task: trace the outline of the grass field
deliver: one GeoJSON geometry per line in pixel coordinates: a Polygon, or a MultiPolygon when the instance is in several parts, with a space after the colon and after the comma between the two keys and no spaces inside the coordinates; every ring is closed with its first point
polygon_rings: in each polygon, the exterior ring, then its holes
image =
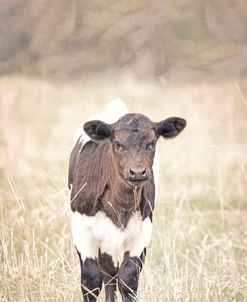
{"type": "MultiPolygon", "coordinates": [[[[231,81],[218,83],[199,83],[195,85],[171,85],[164,82],[156,83],[141,83],[134,80],[94,81],[85,81],[72,84],[53,83],[40,80],[14,77],[5,77],[0,79],[0,167],[0,218],[0,301],[81,301],[79,282],[79,262],[71,240],[69,194],[67,187],[67,163],[74,133],[84,119],[98,112],[114,97],[118,96],[125,100],[131,111],[147,114],[154,122],[175,115],[186,118],[188,123],[186,130],[175,140],[160,140],[158,147],[161,159],[159,196],[155,211],[153,238],[148,250],[147,261],[141,277],[137,301],[146,302],[179,301],[184,302],[247,301],[247,117],[246,82],[231,81]]],[[[99,300],[103,301],[102,293],[99,300]]]]}

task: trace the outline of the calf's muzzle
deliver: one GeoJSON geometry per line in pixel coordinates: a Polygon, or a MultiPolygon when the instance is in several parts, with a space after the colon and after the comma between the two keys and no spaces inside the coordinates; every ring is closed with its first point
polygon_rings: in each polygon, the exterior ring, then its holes
{"type": "Polygon", "coordinates": [[[141,184],[143,182],[148,180],[149,179],[147,169],[143,167],[134,167],[127,169],[126,174],[126,179],[130,184],[135,186],[141,184]]]}

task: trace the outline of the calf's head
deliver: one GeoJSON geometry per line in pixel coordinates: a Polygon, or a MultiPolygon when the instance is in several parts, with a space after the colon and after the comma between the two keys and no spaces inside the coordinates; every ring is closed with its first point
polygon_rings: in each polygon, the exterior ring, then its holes
{"type": "Polygon", "coordinates": [[[183,130],[186,125],[186,121],[182,118],[174,117],[169,118],[157,123],[151,121],[146,116],[139,114],[126,114],[115,123],[113,124],[107,124],[101,121],[97,120],[90,121],[84,124],[84,130],[93,141],[99,142],[103,140],[108,140],[110,143],[110,149],[111,157],[116,174],[124,183],[130,187],[135,187],[140,186],[151,177],[157,139],[161,136],[165,138],[172,138],[178,135],[183,130]]]}

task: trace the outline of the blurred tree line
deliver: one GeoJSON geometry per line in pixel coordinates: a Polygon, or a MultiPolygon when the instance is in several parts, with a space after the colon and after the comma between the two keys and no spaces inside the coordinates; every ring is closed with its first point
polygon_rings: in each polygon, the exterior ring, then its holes
{"type": "Polygon", "coordinates": [[[156,77],[190,79],[198,79],[216,75],[220,78],[228,76],[239,77],[247,77],[247,0],[182,0],[178,1],[146,0],[123,1],[107,0],[103,1],[95,0],[90,1],[82,0],[21,0],[0,0],[0,74],[17,73],[28,75],[35,75],[50,78],[74,78],[108,73],[131,73],[139,77],[156,77]]]}

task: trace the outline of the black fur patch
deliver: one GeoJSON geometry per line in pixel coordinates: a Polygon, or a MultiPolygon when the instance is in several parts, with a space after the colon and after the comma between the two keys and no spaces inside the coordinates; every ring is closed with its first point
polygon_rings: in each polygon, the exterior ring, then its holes
{"type": "Polygon", "coordinates": [[[97,261],[93,259],[89,258],[88,258],[83,262],[81,258],[79,251],[78,254],[80,259],[81,271],[81,287],[84,299],[84,301],[90,302],[94,302],[98,299],[96,297],[98,296],[100,292],[102,287],[103,275],[101,271],[97,261]]]}
{"type": "Polygon", "coordinates": [[[166,138],[171,138],[176,136],[185,128],[186,124],[186,120],[176,117],[171,117],[159,123],[158,124],[158,134],[166,138]]]}
{"type": "Polygon", "coordinates": [[[106,138],[110,137],[112,130],[110,126],[103,122],[102,121],[94,120],[95,121],[90,121],[85,123],[83,127],[84,127],[84,130],[91,139],[96,141],[105,139],[106,138]]]}
{"type": "Polygon", "coordinates": [[[105,293],[106,297],[105,297],[107,302],[113,302],[115,301],[117,277],[118,269],[118,267],[115,267],[113,262],[112,257],[105,253],[100,252],[99,255],[99,261],[100,267],[102,271],[105,285],[105,293]]]}
{"type": "MultiPolygon", "coordinates": [[[[119,270],[118,277],[119,281],[118,286],[122,296],[123,301],[130,302],[134,301],[134,298],[136,295],[139,279],[139,275],[142,269],[143,263],[141,259],[137,257],[129,257],[129,252],[126,252],[124,257],[124,261],[123,261],[119,270]]],[[[142,258],[144,258],[144,254],[142,252],[142,258]]]]}

